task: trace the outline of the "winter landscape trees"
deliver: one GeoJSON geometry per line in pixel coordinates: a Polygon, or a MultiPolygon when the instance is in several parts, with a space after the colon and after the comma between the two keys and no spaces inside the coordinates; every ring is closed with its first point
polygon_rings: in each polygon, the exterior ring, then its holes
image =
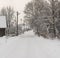
{"type": "MultiPolygon", "coordinates": [[[[27,24],[30,28],[31,29],[33,30],[36,35],[46,37],[44,38],[49,38],[49,37],[53,38],[57,37],[60,38],[60,1],[56,0],[47,0],[49,1],[41,0],[33,0],[31,1],[27,4],[26,5],[24,11],[25,16],[24,17],[25,20],[23,21],[26,22],[26,25],[25,24],[24,22],[22,25],[20,25],[19,28],[21,30],[17,30],[17,25],[18,27],[17,23],[18,24],[16,20],[17,20],[17,16],[15,16],[15,12],[13,8],[9,7],[11,6],[5,8],[5,7],[2,8],[0,12],[0,15],[6,16],[7,25],[7,29],[8,33],[7,31],[8,34],[12,32],[13,33],[17,33],[17,31],[21,32],[22,30],[22,26],[23,26],[25,25],[26,27],[27,24]],[[15,26],[12,25],[15,24],[15,26]]],[[[25,33],[25,30],[24,31],[25,33]]]]}
{"type": "Polygon", "coordinates": [[[11,27],[10,29],[11,26],[12,28],[11,23],[12,25],[11,21],[13,20],[14,14],[14,9],[13,8],[9,6],[9,7],[4,8],[6,7],[4,7],[1,9],[0,14],[1,16],[5,16],[6,18],[6,22],[7,26],[6,30],[8,35],[10,32],[11,27]]]}
{"type": "Polygon", "coordinates": [[[54,38],[54,37],[59,37],[59,34],[60,34],[60,29],[59,28],[60,27],[60,23],[58,23],[60,21],[60,1],[57,0],[48,0],[48,1],[45,1],[43,0],[41,1],[41,0],[33,0],[26,5],[24,12],[25,13],[25,19],[26,21],[30,26],[32,28],[36,35],[37,34],[38,36],[41,36],[41,35],[45,37],[51,37],[54,38]],[[59,26],[59,27],[58,27],[59,26]]]}

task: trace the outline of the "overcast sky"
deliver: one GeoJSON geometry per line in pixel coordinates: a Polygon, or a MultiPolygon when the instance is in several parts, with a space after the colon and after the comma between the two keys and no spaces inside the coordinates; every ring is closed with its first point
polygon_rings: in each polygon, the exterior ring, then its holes
{"type": "Polygon", "coordinates": [[[29,2],[30,1],[32,0],[0,0],[0,8],[4,6],[5,6],[5,7],[10,5],[10,6],[14,7],[15,10],[22,11],[24,8],[25,4],[29,2]]]}

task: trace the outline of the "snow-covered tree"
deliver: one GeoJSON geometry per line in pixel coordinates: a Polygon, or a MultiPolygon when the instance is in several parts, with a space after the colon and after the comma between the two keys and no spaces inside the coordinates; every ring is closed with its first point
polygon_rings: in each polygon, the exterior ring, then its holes
{"type": "Polygon", "coordinates": [[[48,14],[47,11],[49,11],[46,7],[48,7],[44,5],[47,3],[48,4],[47,2],[46,3],[43,0],[41,1],[41,0],[33,0],[33,1],[27,4],[24,13],[27,14],[25,15],[25,19],[27,19],[28,22],[30,24],[31,27],[34,30],[35,34],[38,34],[40,36],[41,34],[44,33],[44,34],[47,33],[47,30],[45,28],[46,28],[46,24],[44,24],[45,23],[45,18],[46,18],[46,16],[48,16],[48,14]],[[43,32],[44,30],[45,29],[45,32],[43,32]],[[44,27],[45,27],[45,28],[44,27]],[[44,28],[44,29],[43,29],[44,28]],[[42,29],[43,29],[43,30],[42,29]],[[42,31],[42,32],[41,32],[42,31]]]}
{"type": "MultiPolygon", "coordinates": [[[[46,1],[42,0],[43,1],[39,0],[32,0],[32,2],[29,2],[26,6],[25,10],[24,11],[25,15],[25,19],[28,24],[29,24],[36,34],[40,36],[41,35],[45,37],[50,37],[48,36],[52,37],[56,37],[57,36],[57,32],[58,34],[60,30],[59,29],[58,27],[57,29],[57,24],[55,23],[59,22],[60,12],[60,2],[57,0],[50,0],[46,1]],[[58,33],[57,31],[58,29],[58,33]]],[[[58,25],[59,25],[59,24],[58,23],[58,25]]]]}
{"type": "Polygon", "coordinates": [[[8,33],[9,35],[9,31],[12,18],[13,20],[14,14],[14,9],[13,8],[9,6],[10,7],[5,7],[7,8],[3,7],[2,10],[1,8],[0,15],[5,16],[6,16],[6,20],[8,33]]]}

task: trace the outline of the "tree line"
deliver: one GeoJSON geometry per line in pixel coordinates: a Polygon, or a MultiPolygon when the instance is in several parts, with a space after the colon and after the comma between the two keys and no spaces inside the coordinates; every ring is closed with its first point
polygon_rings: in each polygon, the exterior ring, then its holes
{"type": "Polygon", "coordinates": [[[53,38],[57,37],[60,38],[60,1],[56,0],[47,0],[49,1],[41,0],[33,0],[26,5],[24,10],[25,16],[24,16],[26,24],[28,24],[29,25],[32,30],[33,28],[34,33],[39,36],[42,36],[46,38],[53,38]]]}
{"type": "Polygon", "coordinates": [[[20,18],[18,19],[18,15],[20,14],[19,11],[15,11],[13,7],[9,6],[7,7],[2,7],[0,10],[0,16],[5,16],[6,20],[6,26],[7,26],[5,30],[5,32],[6,30],[5,35],[10,36],[10,35],[13,36],[18,36],[20,34],[24,33],[26,31],[31,30],[28,28],[27,27],[25,24],[25,23],[18,24],[18,22],[19,20],[20,19],[22,22],[22,18],[21,20],[20,18]]]}

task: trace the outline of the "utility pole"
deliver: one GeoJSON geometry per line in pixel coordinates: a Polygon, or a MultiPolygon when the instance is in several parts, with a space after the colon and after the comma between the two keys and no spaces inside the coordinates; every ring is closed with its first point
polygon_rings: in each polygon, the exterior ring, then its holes
{"type": "Polygon", "coordinates": [[[18,18],[19,12],[17,10],[16,14],[17,12],[17,31],[16,36],[18,36],[18,18]]]}
{"type": "Polygon", "coordinates": [[[53,26],[54,37],[56,37],[56,33],[55,26],[55,15],[54,17],[55,11],[55,2],[56,1],[52,0],[52,14],[53,26]]]}

